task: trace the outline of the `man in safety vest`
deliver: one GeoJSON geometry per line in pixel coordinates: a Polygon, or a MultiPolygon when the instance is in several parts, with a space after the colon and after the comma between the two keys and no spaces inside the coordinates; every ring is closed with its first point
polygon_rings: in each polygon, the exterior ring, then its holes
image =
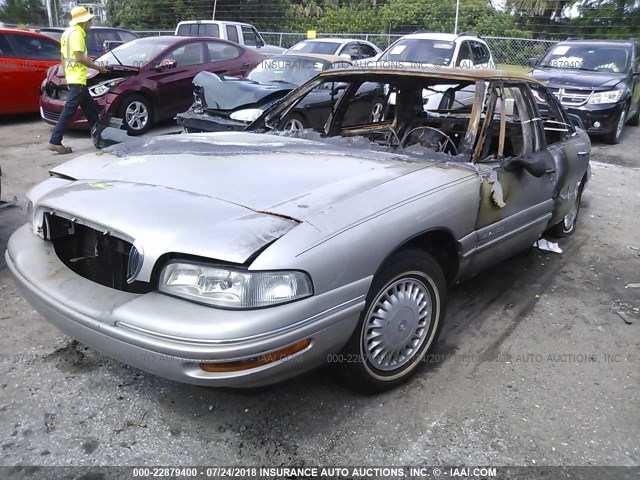
{"type": "Polygon", "coordinates": [[[71,11],[70,27],[65,30],[61,38],[61,63],[69,89],[64,109],[57,122],[49,142],[48,149],[61,154],[67,154],[72,152],[71,148],[62,145],[63,134],[71,121],[79,105],[92,128],[99,119],[97,107],[86,86],[88,68],[96,69],[101,73],[108,72],[105,67],[94,64],[87,56],[86,38],[87,32],[91,27],[93,15],[84,7],[76,6],[71,11]]]}

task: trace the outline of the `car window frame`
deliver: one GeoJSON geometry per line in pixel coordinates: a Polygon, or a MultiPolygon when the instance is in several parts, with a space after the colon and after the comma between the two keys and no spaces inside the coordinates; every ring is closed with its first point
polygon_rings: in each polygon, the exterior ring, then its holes
{"type": "Polygon", "coordinates": [[[18,58],[15,55],[14,49],[6,35],[8,35],[3,33],[4,34],[0,34],[0,41],[4,40],[6,45],[6,52],[0,48],[0,58],[18,58]]]}
{"type": "Polygon", "coordinates": [[[203,41],[199,40],[195,41],[186,42],[176,46],[171,47],[170,51],[164,54],[158,62],[158,64],[163,62],[165,60],[176,60],[176,65],[175,69],[170,70],[174,71],[177,69],[184,69],[193,67],[195,65],[206,65],[208,58],[208,49],[206,49],[203,41]],[[201,46],[203,59],[202,63],[196,63],[185,65],[181,65],[177,62],[176,58],[171,56],[175,51],[181,48],[185,48],[185,50],[187,46],[197,44],[201,46]]]}
{"type": "Polygon", "coordinates": [[[51,62],[60,60],[60,49],[59,42],[47,36],[31,35],[18,32],[11,32],[6,34],[6,38],[14,54],[11,58],[27,60],[51,62]],[[16,48],[18,44],[13,42],[18,38],[23,39],[34,39],[51,44],[55,49],[55,55],[51,58],[44,58],[26,55],[22,55],[20,48],[16,48]]]}
{"type": "Polygon", "coordinates": [[[238,31],[238,26],[236,25],[227,24],[226,26],[225,24],[225,31],[227,40],[228,40],[235,43],[240,44],[240,35],[238,31]],[[233,33],[230,37],[230,32],[234,32],[233,33]],[[235,38],[230,38],[233,36],[235,38]]]}
{"type": "Polygon", "coordinates": [[[245,50],[238,44],[230,44],[221,42],[217,42],[212,40],[204,41],[205,46],[206,58],[206,63],[210,63],[223,62],[235,60],[241,57],[245,54],[245,50]],[[209,44],[218,45],[223,48],[231,48],[235,49],[238,53],[238,55],[230,58],[214,59],[211,57],[211,53],[209,49],[209,44]]]}
{"type": "Polygon", "coordinates": [[[455,67],[459,68],[461,61],[465,60],[469,60],[473,62],[473,54],[470,46],[470,42],[467,40],[463,40],[460,44],[454,65],[455,67]],[[465,47],[469,55],[468,57],[462,58],[462,53],[465,47]]]}

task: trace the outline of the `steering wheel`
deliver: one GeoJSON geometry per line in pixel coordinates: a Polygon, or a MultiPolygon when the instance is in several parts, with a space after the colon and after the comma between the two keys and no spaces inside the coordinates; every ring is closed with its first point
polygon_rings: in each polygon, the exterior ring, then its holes
{"type": "Polygon", "coordinates": [[[451,138],[442,131],[434,127],[426,126],[419,126],[408,131],[403,138],[401,142],[402,148],[407,147],[410,139],[417,137],[415,142],[411,143],[411,145],[418,143],[428,148],[435,148],[435,152],[444,152],[448,144],[450,145],[454,155],[458,155],[457,147],[451,138]],[[442,137],[443,141],[441,142],[434,141],[434,139],[427,138],[427,132],[434,132],[438,134],[442,137]],[[415,133],[420,131],[420,134],[415,133]]]}

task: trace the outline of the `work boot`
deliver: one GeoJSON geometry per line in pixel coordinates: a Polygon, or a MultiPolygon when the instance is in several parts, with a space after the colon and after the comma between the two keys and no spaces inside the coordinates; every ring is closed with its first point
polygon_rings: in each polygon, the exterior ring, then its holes
{"type": "Polygon", "coordinates": [[[62,144],[53,144],[49,143],[47,148],[51,151],[56,152],[59,154],[67,154],[72,153],[72,148],[63,146],[62,144]]]}

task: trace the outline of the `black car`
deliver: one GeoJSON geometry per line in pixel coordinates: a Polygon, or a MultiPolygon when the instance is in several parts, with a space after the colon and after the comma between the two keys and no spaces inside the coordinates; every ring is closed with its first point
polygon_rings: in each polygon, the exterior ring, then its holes
{"type": "MultiPolygon", "coordinates": [[[[96,58],[114,47],[140,37],[135,34],[127,30],[118,28],[106,27],[92,26],[87,35],[86,43],[88,54],[91,58],[96,58]]],[[[42,33],[58,40],[60,39],[65,28],[61,27],[43,27],[38,29],[38,32],[42,33]]]]}
{"type": "Polygon", "coordinates": [[[626,123],[636,126],[640,123],[640,40],[571,40],[560,42],[553,47],[542,60],[530,59],[529,63],[534,69],[531,74],[538,80],[546,84],[551,91],[562,103],[575,125],[585,130],[591,135],[604,136],[605,140],[613,144],[618,143],[626,123]]]}
{"type": "MultiPolygon", "coordinates": [[[[338,56],[315,54],[285,54],[267,58],[243,79],[203,72],[194,77],[194,104],[188,111],[177,115],[177,122],[188,132],[243,130],[270,106],[279,101],[289,92],[310,80],[324,70],[351,67],[351,62],[338,56]]],[[[283,129],[288,130],[298,130],[308,128],[322,130],[332,108],[342,92],[343,85],[334,86],[318,89],[287,115],[283,129]]],[[[382,98],[384,94],[373,84],[362,100],[366,102],[367,116],[381,115],[383,107],[382,98]]]]}

